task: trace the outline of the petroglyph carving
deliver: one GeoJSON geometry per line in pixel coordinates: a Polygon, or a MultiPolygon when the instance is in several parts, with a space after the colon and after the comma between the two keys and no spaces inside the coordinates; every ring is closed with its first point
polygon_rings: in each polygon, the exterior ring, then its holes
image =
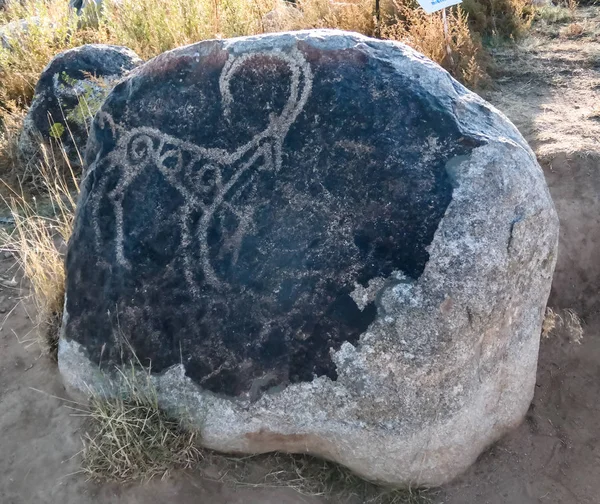
{"type": "MultiPolygon", "coordinates": [[[[116,222],[115,250],[118,263],[126,268],[131,267],[124,251],[123,200],[126,191],[141,173],[150,167],[158,169],[165,179],[182,197],[185,202],[180,211],[181,248],[186,278],[191,288],[195,289],[194,268],[189,252],[194,243],[198,244],[200,263],[206,282],[217,288],[225,287],[210,261],[207,234],[212,219],[219,208],[226,208],[238,218],[238,227],[228,241],[233,250],[233,262],[237,261],[242,239],[253,223],[253,208],[236,206],[233,202],[244,191],[253,191],[252,183],[259,171],[277,171],[281,168],[283,143],[291,126],[304,108],[312,89],[312,73],[309,65],[298,50],[287,53],[277,51],[250,53],[237,56],[230,55],[220,75],[219,88],[222,99],[223,116],[228,119],[235,104],[230,88],[233,77],[255,58],[267,58],[286,65],[291,75],[287,100],[279,115],[271,114],[266,129],[232,152],[217,148],[206,148],[174,137],[153,128],[142,127],[127,131],[115,122],[109,114],[100,111],[97,120],[98,127],[109,128],[114,136],[118,136],[117,144],[108,157],[108,171],[120,170],[119,181],[115,188],[108,193],[116,222]],[[192,227],[190,220],[192,213],[199,211],[201,215],[199,221],[192,227]],[[242,175],[252,172],[241,181],[242,175]]],[[[107,181],[105,176],[99,183],[93,207],[96,236],[100,244],[100,230],[97,217],[101,197],[105,193],[107,181]]]]}

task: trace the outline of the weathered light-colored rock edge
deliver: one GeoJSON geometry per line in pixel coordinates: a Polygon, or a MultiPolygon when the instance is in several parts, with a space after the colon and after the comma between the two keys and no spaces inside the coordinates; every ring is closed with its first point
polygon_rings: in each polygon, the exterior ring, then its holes
{"type": "MultiPolygon", "coordinates": [[[[161,406],[184,416],[201,434],[206,447],[228,452],[304,451],[340,462],[366,478],[394,485],[439,485],[458,475],[476,459],[483,449],[521,421],[533,397],[540,330],[556,259],[558,220],[540,168],[521,135],[503,115],[451,79],[441,68],[401,44],[377,41],[353,34],[329,31],[316,31],[274,36],[252,37],[234,41],[236,52],[295,45],[299,39],[321,49],[358,47],[371,56],[388,60],[399,72],[421,82],[424,92],[435,94],[440,107],[452,110],[462,131],[485,142],[467,158],[453,159],[446,166],[456,185],[452,200],[430,246],[430,259],[419,281],[411,282],[400,271],[385,279],[374,279],[371,289],[357,289],[355,299],[365,295],[377,300],[378,316],[356,346],[346,343],[333,355],[339,377],[335,382],[323,377],[264,395],[254,403],[220,397],[202,390],[185,377],[183,368],[178,366],[153,377],[161,406]]],[[[61,339],[58,362],[66,384],[76,389],[114,392],[117,383],[91,363],[78,343],[61,339]]],[[[431,148],[435,150],[438,139],[431,138],[431,148]]]]}

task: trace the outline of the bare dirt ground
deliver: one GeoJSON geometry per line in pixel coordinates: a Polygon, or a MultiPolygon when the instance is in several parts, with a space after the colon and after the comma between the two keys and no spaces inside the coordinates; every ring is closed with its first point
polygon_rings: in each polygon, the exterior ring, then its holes
{"type": "MultiPolygon", "coordinates": [[[[481,456],[474,466],[454,483],[436,491],[432,497],[437,504],[592,504],[600,501],[600,38],[600,8],[578,9],[576,22],[583,27],[583,34],[575,39],[564,36],[568,23],[539,27],[531,38],[517,47],[495,49],[498,67],[494,88],[484,95],[513,120],[534,148],[544,169],[561,221],[559,258],[549,305],[564,316],[566,309],[573,309],[583,318],[585,334],[579,345],[566,330],[558,330],[541,344],[536,395],[525,422],[481,456]]],[[[151,504],[169,502],[184,504],[277,504],[324,503],[325,499],[307,498],[290,489],[236,489],[189,475],[179,475],[167,480],[126,486],[96,485],[77,472],[83,422],[61,399],[65,394],[55,365],[42,357],[36,347],[23,341],[33,338],[33,307],[18,301],[19,290],[8,283],[16,273],[13,258],[0,255],[0,504],[151,504]]]]}

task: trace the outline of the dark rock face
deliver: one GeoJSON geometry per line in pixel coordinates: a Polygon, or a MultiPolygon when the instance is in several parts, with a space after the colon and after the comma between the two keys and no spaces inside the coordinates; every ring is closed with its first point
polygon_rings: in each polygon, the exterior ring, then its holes
{"type": "Polygon", "coordinates": [[[345,341],[355,343],[377,315],[374,299],[359,307],[350,295],[357,285],[367,288],[370,280],[389,277],[395,270],[417,280],[428,259],[427,248],[452,197],[452,184],[445,165],[450,159],[467,155],[479,141],[461,135],[453,118],[415,83],[402,78],[389,63],[367,56],[362,48],[321,50],[303,42],[265,50],[236,51],[236,45],[210,41],[170,52],[147,63],[115,88],[96,117],[86,157],[88,167],[67,262],[69,320],[65,335],[83,344],[95,362],[121,362],[123,350],[113,336],[120,331],[128,338],[141,361],[159,372],[183,360],[188,375],[205,389],[234,396],[249,392],[254,398],[264,388],[326,376],[336,379],[336,370],[329,354],[345,341]]]}
{"type": "Polygon", "coordinates": [[[36,86],[33,102],[24,123],[23,131],[19,140],[20,153],[25,162],[38,162],[40,155],[40,143],[50,144],[52,141],[61,142],[73,162],[77,162],[76,148],[83,153],[86,144],[92,117],[99,108],[105,97],[120,78],[141,63],[140,58],[132,51],[124,47],[94,44],[89,44],[58,54],[44,70],[36,86]]]}
{"type": "Polygon", "coordinates": [[[336,376],[328,351],[346,341],[355,342],[376,316],[372,301],[361,311],[349,295],[354,286],[399,270],[416,279],[427,261],[426,248],[450,200],[452,187],[444,166],[447,160],[470,151],[451,120],[433,109],[427,99],[409,92],[410,83],[400,81],[390,68],[364,57],[360,50],[317,51],[307,46],[287,53],[259,52],[235,57],[213,42],[160,56],[113,92],[94,125],[94,140],[87,154],[88,164],[96,163],[85,184],[77,228],[69,256],[69,313],[80,329],[70,335],[84,343],[96,360],[119,358],[119,347],[105,346],[120,319],[138,354],[158,371],[179,362],[183,354],[188,374],[205,388],[233,396],[250,390],[256,378],[266,385],[309,380],[315,375],[336,376]],[[425,164],[422,159],[431,149],[430,138],[439,138],[445,144],[425,164]],[[193,52],[208,53],[194,61],[193,52]],[[90,272],[90,260],[99,265],[90,272]]]}

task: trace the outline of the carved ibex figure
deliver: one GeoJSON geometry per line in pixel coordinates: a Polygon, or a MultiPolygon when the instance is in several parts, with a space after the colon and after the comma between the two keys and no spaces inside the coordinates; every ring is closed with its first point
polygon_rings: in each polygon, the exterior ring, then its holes
{"type": "MultiPolygon", "coordinates": [[[[242,239],[252,220],[252,210],[235,208],[230,202],[251,184],[259,171],[278,171],[282,161],[282,147],[289,129],[303,109],[310,94],[312,85],[312,73],[309,65],[297,49],[290,52],[275,51],[230,55],[221,72],[219,82],[224,118],[230,118],[234,100],[230,89],[232,78],[255,58],[270,59],[287,66],[291,76],[287,101],[279,114],[271,113],[267,127],[246,143],[233,151],[217,148],[207,148],[173,137],[153,128],[142,127],[129,131],[114,122],[109,115],[100,111],[97,120],[102,127],[110,127],[118,137],[117,145],[109,155],[109,172],[119,167],[122,171],[116,187],[108,193],[116,222],[115,248],[117,260],[124,267],[130,267],[124,252],[123,209],[122,202],[125,192],[143,170],[153,165],[162,173],[169,184],[179,192],[185,202],[182,208],[181,227],[183,258],[186,278],[194,291],[196,287],[193,274],[193,265],[188,250],[192,246],[194,233],[197,240],[201,265],[206,282],[216,288],[224,287],[210,261],[207,234],[211,221],[218,209],[225,205],[239,220],[238,227],[230,241],[238,244],[233,256],[235,262],[242,239]],[[190,216],[199,210],[200,214],[195,230],[190,229],[190,216]],[[238,183],[250,169],[251,174],[238,183]]],[[[106,176],[96,191],[95,214],[106,187],[106,176]]],[[[97,227],[97,239],[100,232],[97,227]]]]}

